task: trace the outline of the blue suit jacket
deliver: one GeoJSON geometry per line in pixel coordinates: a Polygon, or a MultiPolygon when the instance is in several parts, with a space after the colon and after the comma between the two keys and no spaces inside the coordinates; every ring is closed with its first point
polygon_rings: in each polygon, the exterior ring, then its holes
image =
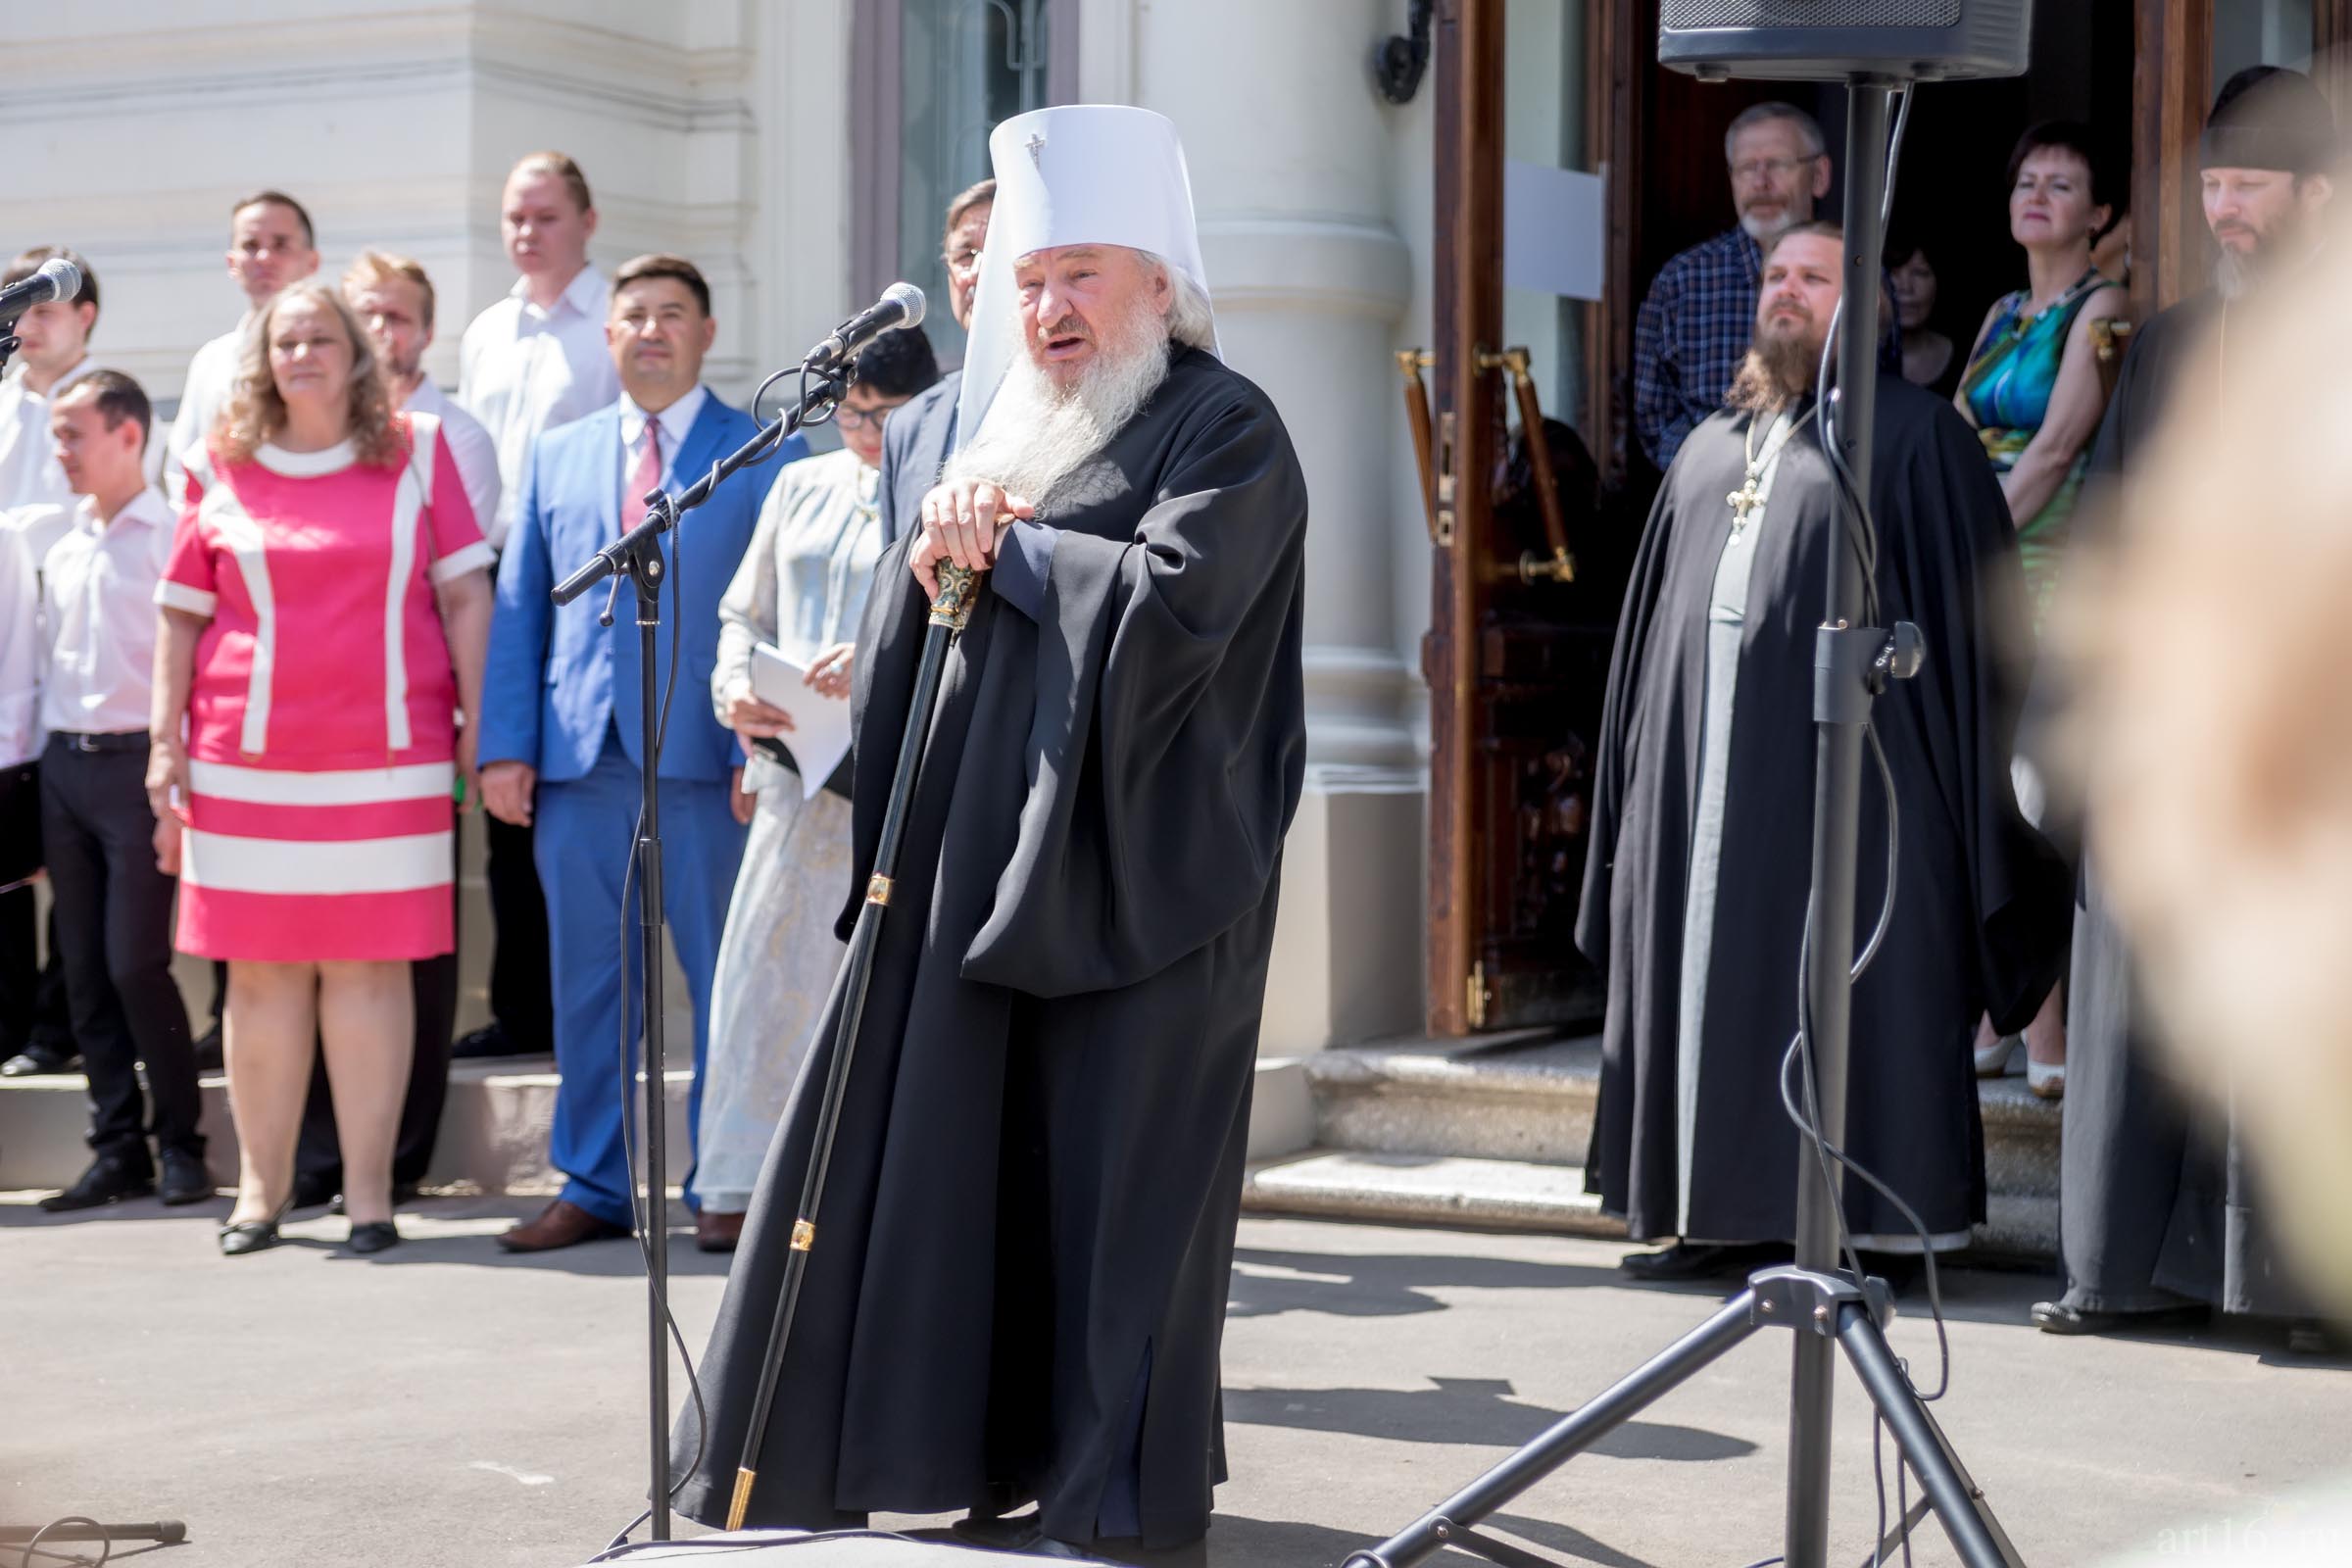
{"type": "MultiPolygon", "coordinates": [[[[598,624],[608,589],[603,585],[561,609],[550,601],[551,587],[618,536],[621,472],[620,410],[617,402],[571,423],[543,432],[532,445],[512,536],[500,566],[485,678],[478,761],[517,760],[534,765],[542,782],[568,782],[588,775],[612,725],[630,760],[642,769],[639,636],[631,589],[624,585],[612,628],[598,624]]],[[[718,603],[737,570],[776,467],[769,462],[735,474],[662,541],[669,568],[658,644],[657,698],[668,678],[674,620],[681,662],[659,769],[662,778],[725,782],[743,758],[732,733],[715,722],[708,697],[719,632],[718,603]]],[[[671,493],[686,488],[758,430],[754,419],[708,396],[672,465],[671,493]]],[[[797,435],[779,453],[785,463],[808,454],[797,435]]]]}
{"type": "Polygon", "coordinates": [[[955,436],[960,384],[960,370],[944,375],[935,385],[916,395],[885,427],[884,453],[880,472],[881,519],[885,546],[918,527],[921,498],[937,483],[955,436]]]}

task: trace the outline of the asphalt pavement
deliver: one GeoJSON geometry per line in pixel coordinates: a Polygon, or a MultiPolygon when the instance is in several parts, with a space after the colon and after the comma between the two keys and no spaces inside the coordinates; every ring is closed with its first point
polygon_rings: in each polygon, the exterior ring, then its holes
{"type": "MultiPolygon", "coordinates": [[[[490,1238],[528,1205],[511,1200],[429,1200],[402,1218],[409,1244],[369,1260],[340,1251],[344,1222],[311,1211],[274,1252],[222,1260],[211,1234],[226,1205],[166,1211],[148,1201],[79,1216],[41,1215],[23,1195],[0,1201],[0,1524],[35,1524],[63,1514],[187,1521],[189,1544],[150,1553],[157,1568],[397,1564],[407,1568],[564,1568],[592,1556],[640,1507],[647,1476],[645,1287],[633,1245],[608,1242],[531,1259],[503,1255],[490,1238]]],[[[1242,1225],[1224,1350],[1231,1482],[1220,1491],[1208,1560],[1218,1568],[1328,1564],[1402,1526],[1711,1313],[1721,1288],[1635,1288],[1617,1273],[1615,1244],[1516,1235],[1255,1219],[1242,1225]]],[[[2278,1333],[2254,1325],[2140,1339],[2066,1341],[2034,1332],[2024,1310],[2048,1285],[2034,1275],[1960,1270],[1947,1277],[1953,1382],[1938,1418],[2027,1562],[2083,1566],[2352,1470],[2352,1362],[2289,1355],[2278,1333]]],[[[1776,1332],[1749,1343],[1500,1510],[1499,1528],[1555,1558],[1618,1568],[1746,1568],[1780,1550],[1790,1342],[1776,1332]]],[[[1858,1383],[1840,1373],[1831,1560],[1864,1563],[1875,1534],[1871,1430],[1858,1383]]],[[[725,1260],[696,1253],[679,1235],[673,1302],[688,1343],[699,1351],[717,1302],[725,1260]]],[[[1936,1343],[1918,1293],[1906,1297],[1890,1339],[1924,1383],[1936,1376],[1936,1343]]],[[[1915,1561],[1956,1561],[1930,1524],[1915,1561]]]]}

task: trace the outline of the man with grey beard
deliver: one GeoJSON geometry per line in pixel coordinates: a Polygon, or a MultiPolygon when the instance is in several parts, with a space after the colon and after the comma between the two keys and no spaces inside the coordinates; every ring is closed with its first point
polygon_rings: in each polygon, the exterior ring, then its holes
{"type": "Polygon", "coordinates": [[[1301,616],[1307,491],[1282,420],[1263,392],[1222,363],[1175,129],[1140,109],[1083,105],[1017,116],[991,137],[997,186],[956,422],[962,444],[920,504],[920,524],[884,553],[858,641],[854,899],[887,903],[810,1259],[767,1432],[748,1432],[753,1390],[769,1336],[836,1033],[822,1022],[747,1222],[706,1365],[710,1443],[686,1419],[675,1451],[705,1454],[678,1498],[690,1518],[723,1518],[743,1470],[746,1524],[831,1527],[870,1512],[970,1511],[965,1534],[1046,1555],[1198,1562],[1222,1463],[1218,1355],[1282,848],[1303,778],[1301,616]],[[947,564],[991,573],[947,663],[893,881],[868,887],[931,602],[947,564]]]}
{"type": "MultiPolygon", "coordinates": [[[[1674,1241],[1623,1262],[1636,1278],[1672,1280],[1743,1270],[1787,1250],[1793,1234],[1797,1135],[1780,1112],[1783,1054],[1793,1033],[1811,858],[1814,651],[1831,550],[1845,548],[1838,483],[1824,455],[1815,375],[1842,285],[1842,236],[1835,223],[1793,226],[1765,250],[1751,350],[1734,379],[1730,406],[1692,429],[1668,474],[1641,545],[1613,654],[1594,777],[1592,831],[1576,942],[1607,979],[1601,1073],[1587,1181],[1637,1241],[1674,1241]]],[[[1998,652],[2003,632],[2022,628],[2022,577],[2009,514],[1978,440],[1948,402],[1881,371],[1869,485],[1877,537],[1877,626],[1912,620],[1926,635],[1925,668],[1879,694],[1872,718],[1900,808],[1899,906],[1875,960],[1853,986],[1845,1149],[1920,1214],[1926,1235],[1862,1181],[1844,1183],[1847,1227],[1867,1254],[1959,1248],[1986,1213],[1981,1122],[1967,1046],[1979,1013],[2021,1026],[2049,991],[2063,935],[2066,885],[2055,860],[2018,815],[2008,775],[2016,694],[1998,652]]],[[[1890,803],[1885,790],[1863,789],[1857,906],[1866,928],[1885,894],[1890,803]]]]}
{"type": "MultiPolygon", "coordinates": [[[[2066,1293],[2031,1309],[2045,1333],[2082,1335],[2203,1320],[2213,1310],[2284,1319],[2292,1345],[2310,1350],[2323,1344],[2308,1302],[2275,1250],[2244,1149],[2225,1116],[2197,1125],[2146,1038],[2133,967],[2093,864],[2082,876],[2074,935],[2068,1018],[2069,1083],[2064,1104],[2061,1248],[2066,1293]]],[[[2258,401],[2228,353],[2231,321],[2259,305],[2272,280],[2295,274],[2317,256],[2337,150],[2332,111],[2308,76],[2259,65],[2233,74],[2218,94],[2199,148],[2205,217],[2218,245],[2214,288],[2158,314],[2134,333],[2091,457],[2083,514],[2090,527],[2122,526],[2121,486],[2152,452],[2172,404],[2187,388],[2213,393],[2218,427],[2170,430],[2170,440],[2228,441],[2232,416],[2258,401]]]]}

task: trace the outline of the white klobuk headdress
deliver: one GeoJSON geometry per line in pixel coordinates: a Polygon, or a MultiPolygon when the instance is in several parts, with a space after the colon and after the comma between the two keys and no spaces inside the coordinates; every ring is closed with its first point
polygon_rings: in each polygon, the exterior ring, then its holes
{"type": "Polygon", "coordinates": [[[1183,150],[1173,122],[1152,111],[1118,105],[1079,105],[1041,109],[1001,122],[989,140],[996,184],[963,368],[955,442],[959,450],[979,433],[984,416],[1015,355],[1023,352],[1013,269],[1017,259],[1041,250],[1079,244],[1115,245],[1152,252],[1167,261],[1208,296],[1183,150]]]}

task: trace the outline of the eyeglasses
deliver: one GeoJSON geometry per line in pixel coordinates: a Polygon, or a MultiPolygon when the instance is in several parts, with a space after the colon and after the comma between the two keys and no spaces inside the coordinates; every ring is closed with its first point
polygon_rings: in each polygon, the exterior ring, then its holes
{"type": "Polygon", "coordinates": [[[902,404],[893,404],[862,411],[844,404],[838,407],[835,414],[835,422],[844,429],[862,429],[870,426],[877,429],[884,427],[889,416],[902,404]]]}
{"type": "Polygon", "coordinates": [[[1735,180],[1749,180],[1766,176],[1778,180],[1824,156],[1822,153],[1796,159],[1779,158],[1751,160],[1731,166],[1731,173],[1735,180]]]}

